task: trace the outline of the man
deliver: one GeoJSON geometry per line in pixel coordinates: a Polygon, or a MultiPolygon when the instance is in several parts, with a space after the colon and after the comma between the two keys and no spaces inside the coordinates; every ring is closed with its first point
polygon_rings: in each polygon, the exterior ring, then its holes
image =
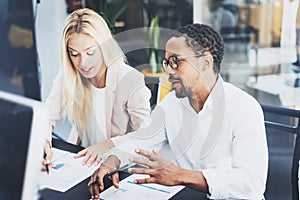
{"type": "MultiPolygon", "coordinates": [[[[221,37],[212,27],[201,24],[191,24],[176,29],[177,33],[168,40],[166,46],[166,52],[163,67],[168,75],[174,91],[167,95],[152,113],[152,121],[148,128],[141,128],[134,132],[112,139],[115,146],[124,151],[130,152],[134,150],[140,157],[134,156],[130,157],[129,161],[146,166],[148,168],[128,168],[129,173],[148,174],[150,178],[136,180],[136,184],[147,183],[156,183],[169,186],[184,185],[207,193],[210,199],[263,199],[267,174],[268,164],[267,144],[262,109],[254,98],[230,84],[223,81],[219,74],[224,45],[221,37]]],[[[92,198],[99,198],[99,192],[104,189],[103,180],[104,176],[120,166],[120,159],[124,160],[125,156],[121,156],[122,152],[115,150],[92,176],[90,183],[95,182],[99,184],[90,184],[89,188],[92,198]]],[[[118,173],[111,176],[114,186],[118,188],[118,173]]]]}

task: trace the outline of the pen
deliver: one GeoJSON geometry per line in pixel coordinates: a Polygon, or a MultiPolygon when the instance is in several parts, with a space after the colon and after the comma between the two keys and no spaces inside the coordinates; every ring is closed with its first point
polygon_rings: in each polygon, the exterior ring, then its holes
{"type": "MultiPolygon", "coordinates": [[[[131,162],[130,162],[125,165],[115,170],[114,170],[104,176],[108,176],[108,177],[113,175],[119,171],[123,171],[129,168],[135,164],[131,162]]],[[[97,181],[92,182],[94,183],[88,184],[91,185],[97,184],[97,181]]]]}
{"type": "MultiPolygon", "coordinates": [[[[45,165],[47,174],[49,174],[49,163],[47,161],[45,165]]],[[[44,150],[44,155],[43,156],[45,160],[46,158],[46,152],[44,150]]]]}
{"type": "Polygon", "coordinates": [[[117,169],[112,171],[113,172],[108,173],[107,176],[111,176],[115,174],[115,173],[119,171],[123,171],[134,165],[134,163],[130,162],[125,165],[117,169]]]}
{"type": "Polygon", "coordinates": [[[46,165],[45,164],[46,167],[46,171],[48,175],[49,173],[49,164],[47,162],[46,165]]]}

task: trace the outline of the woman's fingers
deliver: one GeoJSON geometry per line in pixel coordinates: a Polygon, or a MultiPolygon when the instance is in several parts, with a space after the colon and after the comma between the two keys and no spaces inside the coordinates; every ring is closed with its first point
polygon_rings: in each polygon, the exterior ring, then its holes
{"type": "Polygon", "coordinates": [[[87,149],[84,149],[78,152],[78,153],[74,155],[74,158],[78,158],[82,157],[86,155],[88,151],[87,149]]]}

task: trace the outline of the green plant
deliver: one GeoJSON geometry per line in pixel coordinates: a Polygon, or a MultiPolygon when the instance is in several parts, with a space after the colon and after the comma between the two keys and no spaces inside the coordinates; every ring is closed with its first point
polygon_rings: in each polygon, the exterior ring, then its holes
{"type": "Polygon", "coordinates": [[[107,22],[111,29],[112,30],[114,30],[115,26],[115,23],[118,19],[125,11],[131,1],[135,1],[133,0],[86,0],[86,5],[87,7],[92,9],[101,15],[107,22]]]}
{"type": "Polygon", "coordinates": [[[151,69],[153,73],[161,72],[161,63],[162,59],[160,47],[160,35],[159,20],[158,16],[154,16],[156,17],[153,17],[150,23],[149,32],[149,46],[150,48],[148,50],[149,64],[151,65],[151,69]]]}

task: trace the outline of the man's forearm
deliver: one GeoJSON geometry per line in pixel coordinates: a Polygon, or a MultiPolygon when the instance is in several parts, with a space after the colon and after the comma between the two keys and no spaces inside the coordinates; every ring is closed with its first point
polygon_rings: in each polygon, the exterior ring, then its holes
{"type": "Polygon", "coordinates": [[[206,180],[201,171],[197,171],[185,169],[182,169],[180,172],[179,176],[178,174],[179,181],[181,184],[203,192],[208,193],[208,186],[206,180]]]}

